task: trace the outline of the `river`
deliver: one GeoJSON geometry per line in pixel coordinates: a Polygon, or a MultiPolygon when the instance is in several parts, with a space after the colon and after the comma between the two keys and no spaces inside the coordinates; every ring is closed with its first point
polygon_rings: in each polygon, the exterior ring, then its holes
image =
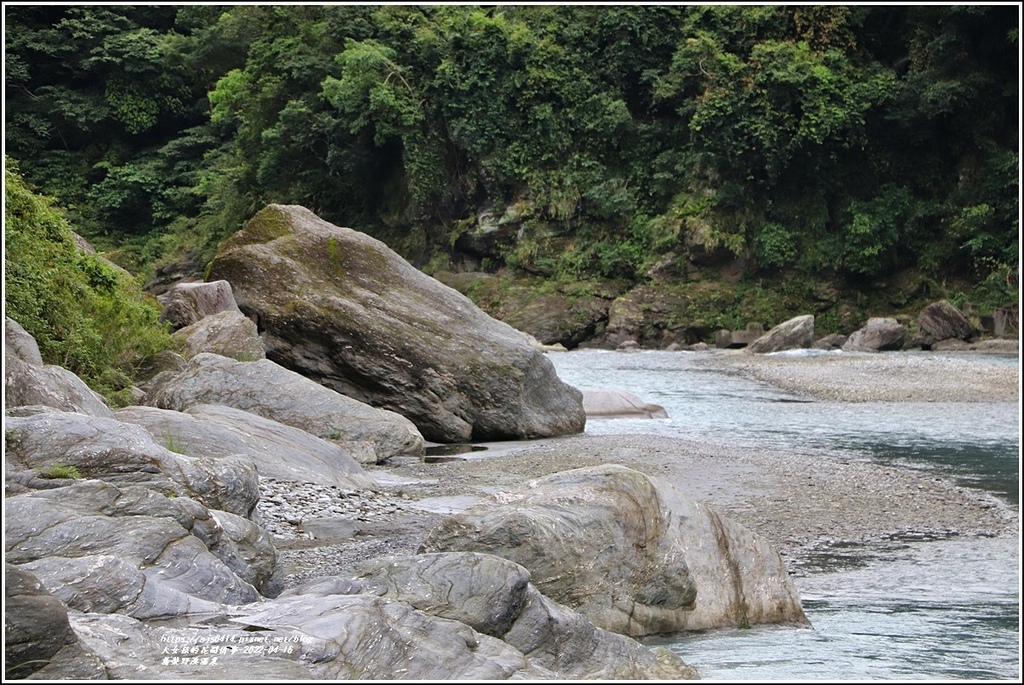
{"type": "MultiPolygon", "coordinates": [[[[803,561],[795,583],[813,630],[773,627],[716,631],[661,640],[699,671],[704,679],[733,681],[1020,680],[1020,536],[1001,536],[992,538],[896,539],[869,545],[844,546],[803,561]]],[[[646,433],[686,438],[728,434],[737,444],[816,454],[820,458],[877,460],[897,468],[922,469],[995,495],[1019,511],[1020,403],[957,403],[873,402],[850,404],[810,400],[706,363],[709,353],[645,351],[627,353],[587,350],[549,355],[563,381],[580,388],[623,388],[665,408],[670,418],[653,420],[589,420],[587,434],[646,433]]],[[[992,364],[1020,364],[1017,356],[975,355],[970,358],[992,364]]]]}

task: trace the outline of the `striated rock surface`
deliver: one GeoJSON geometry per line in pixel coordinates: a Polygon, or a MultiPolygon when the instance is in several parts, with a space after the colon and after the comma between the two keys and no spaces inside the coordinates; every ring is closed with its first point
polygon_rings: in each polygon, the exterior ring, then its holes
{"type": "Polygon", "coordinates": [[[274,479],[317,483],[352,489],[373,488],[375,484],[372,478],[341,445],[317,437],[306,432],[246,411],[222,405],[199,404],[190,407],[183,412],[142,406],[127,407],[114,412],[117,420],[142,426],[156,439],[172,445],[177,452],[193,457],[223,458],[233,455],[243,455],[253,461],[259,476],[274,479]]]}
{"type": "Polygon", "coordinates": [[[679,493],[672,486],[625,467],[606,465],[561,472],[530,482],[522,489],[498,495],[446,519],[425,538],[421,552],[478,551],[505,557],[529,569],[535,586],[546,596],[581,613],[600,628],[632,636],[763,623],[807,624],[806,618],[780,556],[766,540],[679,493]]]}
{"type": "Polygon", "coordinates": [[[369,406],[332,390],[266,359],[253,362],[241,362],[211,353],[202,353],[190,360],[183,371],[173,376],[155,379],[144,404],[161,408],[182,411],[199,404],[220,404],[252,413],[327,439],[372,444],[374,461],[383,461],[395,455],[423,453],[423,438],[411,422],[398,414],[369,406]]]}
{"type": "Polygon", "coordinates": [[[219,458],[191,457],[170,451],[143,428],[111,419],[69,412],[46,412],[23,417],[5,416],[5,475],[8,481],[15,479],[26,487],[38,487],[33,478],[58,466],[75,468],[82,477],[98,479],[121,485],[143,484],[165,494],[190,496],[213,508],[245,516],[251,515],[259,495],[256,468],[252,461],[244,456],[232,455],[219,458]]]}
{"type": "Polygon", "coordinates": [[[745,350],[752,353],[769,353],[792,349],[799,349],[810,348],[814,341],[814,315],[802,315],[788,320],[774,327],[748,345],[745,350]]]}
{"type": "Polygon", "coordinates": [[[488,316],[466,297],[417,270],[381,242],[359,232],[329,224],[302,207],[271,205],[255,216],[244,229],[231,237],[211,264],[209,278],[229,280],[242,312],[255,316],[270,359],[357,400],[398,413],[412,420],[427,439],[440,442],[534,438],[582,432],[585,422],[580,392],[561,382],[546,355],[533,348],[525,334],[488,316]]]}
{"type": "Polygon", "coordinates": [[[563,678],[614,679],[688,679],[697,677],[696,672],[668,650],[650,650],[632,639],[597,628],[581,615],[543,596],[530,582],[530,573],[520,565],[493,555],[468,552],[455,552],[380,559],[362,565],[354,580],[362,585],[362,591],[400,600],[426,613],[466,624],[478,632],[501,639],[525,655],[528,661],[563,678]]]}
{"type": "Polygon", "coordinates": [[[261,598],[255,586],[235,573],[236,569],[261,586],[272,585],[277,550],[252,522],[211,512],[197,502],[183,497],[169,498],[140,486],[119,487],[92,479],[61,487],[8,497],[5,502],[5,560],[32,573],[69,608],[87,612],[122,613],[138,617],[174,616],[197,612],[222,610],[222,605],[244,604],[261,598]]]}

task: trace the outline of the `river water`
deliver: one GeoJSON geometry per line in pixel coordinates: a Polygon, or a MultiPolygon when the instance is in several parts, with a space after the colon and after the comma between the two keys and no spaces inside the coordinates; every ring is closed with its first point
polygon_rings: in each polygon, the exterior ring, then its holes
{"type": "MultiPolygon", "coordinates": [[[[989,538],[907,539],[835,549],[803,564],[794,581],[813,629],[774,627],[713,631],[664,641],[708,680],[776,681],[957,680],[1020,681],[1020,537],[1015,535],[989,538]]],[[[646,351],[628,353],[587,350],[549,355],[563,381],[580,388],[623,388],[667,410],[668,420],[589,420],[587,434],[645,433],[694,439],[726,436],[738,446],[767,447],[824,458],[877,460],[896,468],[921,469],[997,496],[1019,510],[1020,407],[1018,403],[839,403],[813,401],[705,363],[710,353],[646,351]]],[[[1017,356],[974,355],[976,362],[1019,365],[1017,356]]]]}

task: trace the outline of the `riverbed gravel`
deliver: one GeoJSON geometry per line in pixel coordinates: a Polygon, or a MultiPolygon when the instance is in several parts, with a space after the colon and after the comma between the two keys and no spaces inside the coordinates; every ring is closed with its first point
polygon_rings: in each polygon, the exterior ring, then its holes
{"type": "MultiPolygon", "coordinates": [[[[620,464],[665,480],[693,499],[703,501],[769,539],[776,546],[792,574],[803,575],[823,551],[856,545],[956,536],[1018,535],[1018,511],[995,497],[924,473],[853,459],[738,447],[721,440],[684,440],[644,434],[585,435],[486,445],[487,449],[428,459],[406,458],[367,468],[379,484],[375,491],[350,492],[323,486],[263,480],[259,513],[277,540],[288,586],[317,576],[345,573],[366,558],[416,552],[425,534],[447,514],[519,487],[533,479],[567,469],[610,463],[620,464]]],[[[911,355],[895,354],[844,358],[825,356],[798,359],[745,355],[717,356],[708,363],[721,364],[787,390],[833,401],[1019,401],[1019,375],[1015,366],[957,360],[929,360],[911,355]]]]}

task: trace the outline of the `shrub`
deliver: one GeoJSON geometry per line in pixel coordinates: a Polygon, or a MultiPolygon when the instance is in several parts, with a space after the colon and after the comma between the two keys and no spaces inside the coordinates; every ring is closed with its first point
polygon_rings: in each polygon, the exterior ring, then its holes
{"type": "Polygon", "coordinates": [[[97,256],[84,252],[76,246],[71,225],[50,199],[34,193],[22,179],[14,162],[5,158],[5,314],[19,323],[37,340],[44,362],[60,365],[79,375],[88,385],[118,404],[123,403],[134,371],[140,360],[150,354],[173,347],[174,343],[166,326],[159,322],[160,307],[153,297],[146,296],[131,275],[97,256]]]}

